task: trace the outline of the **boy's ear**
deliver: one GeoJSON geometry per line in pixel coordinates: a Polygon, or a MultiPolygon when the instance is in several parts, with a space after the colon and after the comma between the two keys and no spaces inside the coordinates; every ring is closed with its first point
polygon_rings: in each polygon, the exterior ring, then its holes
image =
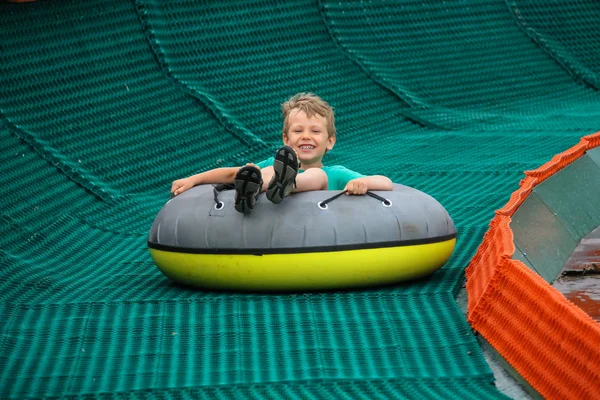
{"type": "Polygon", "coordinates": [[[334,136],[330,136],[332,137],[328,137],[328,141],[327,150],[332,150],[336,142],[336,137],[334,136]]]}
{"type": "Polygon", "coordinates": [[[284,145],[288,145],[288,138],[287,134],[284,133],[282,136],[282,138],[284,145]]]}

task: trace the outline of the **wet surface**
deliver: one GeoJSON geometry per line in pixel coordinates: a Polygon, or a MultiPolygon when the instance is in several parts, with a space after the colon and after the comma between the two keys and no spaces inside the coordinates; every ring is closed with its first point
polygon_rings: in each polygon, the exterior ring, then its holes
{"type": "Polygon", "coordinates": [[[597,273],[593,275],[566,275],[561,277],[554,282],[553,286],[569,300],[583,310],[595,320],[600,322],[600,274],[597,273]]]}
{"type": "Polygon", "coordinates": [[[570,301],[579,307],[594,319],[600,323],[600,227],[598,227],[582,240],[577,247],[566,263],[559,278],[552,285],[570,301]]]}

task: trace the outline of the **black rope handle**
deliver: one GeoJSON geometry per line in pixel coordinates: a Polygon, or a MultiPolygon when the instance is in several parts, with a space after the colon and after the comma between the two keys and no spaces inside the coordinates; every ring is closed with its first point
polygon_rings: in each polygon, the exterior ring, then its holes
{"type": "MultiPolygon", "coordinates": [[[[327,204],[337,199],[348,192],[345,189],[344,191],[318,203],[319,208],[323,209],[323,210],[327,209],[327,204]]],[[[365,194],[371,197],[381,201],[383,205],[387,207],[391,207],[393,205],[392,204],[391,200],[382,197],[372,192],[368,191],[365,194]]]]}
{"type": "Polygon", "coordinates": [[[390,200],[380,196],[372,192],[368,191],[365,193],[369,196],[381,201],[383,204],[383,205],[388,207],[392,205],[392,203],[390,200]]]}
{"type": "Polygon", "coordinates": [[[346,193],[347,191],[348,190],[344,190],[344,191],[318,203],[319,208],[325,209],[327,208],[327,204],[335,200],[346,193]]]}
{"type": "Polygon", "coordinates": [[[215,204],[215,206],[214,206],[216,210],[220,210],[224,207],[224,203],[218,199],[218,196],[221,191],[228,190],[232,190],[235,186],[231,184],[216,184],[218,185],[213,185],[213,196],[215,204]]]}

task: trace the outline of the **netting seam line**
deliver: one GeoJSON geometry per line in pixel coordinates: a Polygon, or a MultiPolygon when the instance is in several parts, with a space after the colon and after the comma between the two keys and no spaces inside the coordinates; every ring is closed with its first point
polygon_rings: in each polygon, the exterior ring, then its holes
{"type": "Polygon", "coordinates": [[[68,179],[82,187],[100,200],[110,203],[114,203],[115,198],[119,197],[119,194],[110,188],[105,186],[104,182],[90,174],[88,174],[101,184],[95,184],[84,175],[82,167],[70,167],[71,173],[63,165],[77,165],[73,162],[69,162],[68,158],[56,150],[52,151],[48,150],[36,139],[34,135],[19,127],[7,118],[3,111],[0,109],[0,118],[6,122],[9,132],[27,144],[32,150],[35,153],[48,162],[68,179]]]}
{"type": "MultiPolygon", "coordinates": [[[[90,320],[91,305],[87,303],[86,308],[86,313],[85,322],[81,332],[82,337],[78,338],[77,344],[78,344],[76,353],[77,355],[74,367],[73,366],[73,371],[77,371],[82,357],[82,352],[78,350],[82,347],[81,345],[83,338],[85,338],[86,331],[90,320]]],[[[67,386],[67,393],[70,392],[75,380],[74,375],[69,375],[69,382],[67,386]]]]}
{"type": "Polygon", "coordinates": [[[596,91],[600,89],[597,85],[589,81],[589,78],[579,73],[576,68],[571,65],[567,60],[564,60],[549,47],[542,42],[539,38],[540,34],[534,34],[535,30],[533,27],[526,27],[527,24],[522,22],[523,18],[518,12],[518,7],[514,1],[515,0],[505,0],[505,3],[511,15],[519,29],[539,48],[562,69],[576,82],[596,91]]]}
{"type": "MultiPolygon", "coordinates": [[[[14,388],[15,381],[13,379],[12,381],[12,385],[11,383],[1,382],[2,384],[0,387],[0,395],[4,394],[5,393],[9,394],[13,392],[14,388]]],[[[18,397],[7,397],[6,400],[20,400],[24,397],[20,396],[18,397]]],[[[0,347],[1,354],[4,354],[4,349],[3,349],[6,339],[4,339],[1,344],[0,347]]],[[[13,323],[12,320],[14,320],[13,316],[11,319],[10,325],[14,324],[13,323]]],[[[0,370],[0,375],[2,374],[2,370],[0,370]]],[[[7,335],[3,335],[1,336],[5,336],[7,335]]]]}
{"type": "Polygon", "coordinates": [[[223,127],[223,129],[230,133],[243,144],[251,148],[257,147],[265,149],[270,148],[262,139],[255,135],[233,116],[227,115],[227,111],[210,99],[209,94],[190,87],[179,80],[171,69],[164,53],[157,39],[150,21],[149,21],[147,8],[142,0],[134,0],[136,12],[145,37],[149,44],[150,50],[160,69],[167,78],[176,88],[200,103],[210,112],[223,127]]]}
{"type": "MultiPolygon", "coordinates": [[[[327,363],[323,361],[323,356],[321,351],[317,351],[317,359],[319,363],[319,373],[321,376],[325,375],[325,366],[327,363]]],[[[315,306],[314,302],[308,302],[308,307],[310,311],[310,320],[315,327],[316,325],[314,308],[315,306]]],[[[314,338],[316,345],[318,349],[322,349],[322,342],[317,333],[313,331],[314,338]]]]}
{"type": "Polygon", "coordinates": [[[326,30],[333,43],[343,53],[345,57],[358,66],[368,79],[372,81],[402,101],[408,108],[404,109],[399,108],[397,112],[404,118],[423,127],[443,131],[448,131],[449,129],[426,120],[409,111],[415,107],[426,108],[420,105],[403,92],[398,92],[385,82],[385,78],[380,78],[376,72],[372,71],[361,62],[358,57],[353,56],[340,41],[334,33],[329,24],[329,19],[325,10],[324,0],[316,0],[319,13],[321,17],[326,30]]]}
{"type": "MultiPolygon", "coordinates": [[[[152,387],[154,387],[158,386],[159,379],[161,374],[155,373],[152,382],[152,387]]],[[[165,303],[162,301],[158,302],[159,307],[158,311],[159,315],[164,315],[165,303]]],[[[165,335],[158,335],[159,337],[157,349],[162,349],[163,344],[165,340],[165,335]]],[[[162,363],[161,361],[162,359],[163,358],[159,357],[155,364],[156,368],[159,369],[162,363]]]]}
{"type": "MultiPolygon", "coordinates": [[[[457,297],[462,287],[466,285],[466,268],[468,267],[470,260],[476,253],[476,249],[473,250],[473,255],[466,264],[461,270],[460,274],[457,274],[458,276],[454,281],[452,286],[450,288],[450,292],[454,301],[456,301],[456,297],[457,297]]],[[[458,226],[457,225],[457,244],[459,239],[459,232],[458,226]]],[[[462,251],[466,251],[469,249],[462,249],[462,251]]]]}
{"type": "MultiPolygon", "coordinates": [[[[95,398],[105,398],[107,394],[113,398],[120,398],[120,395],[127,394],[138,394],[145,393],[149,394],[171,392],[190,392],[206,390],[211,391],[229,390],[233,391],[242,389],[263,388],[271,386],[275,386],[288,387],[289,386],[302,388],[306,384],[311,384],[314,386],[330,386],[334,387],[342,384],[359,385],[382,384],[391,384],[398,383],[401,385],[406,381],[406,377],[400,376],[396,378],[352,379],[335,378],[331,379],[309,379],[293,380],[267,381],[227,384],[215,384],[191,386],[167,387],[155,387],[144,389],[123,390],[115,391],[89,391],[91,392],[73,394],[65,393],[61,394],[59,398],[75,398],[79,399],[83,397],[92,396],[95,398]]],[[[428,385],[426,387],[442,387],[456,382],[463,384],[467,387],[480,384],[488,385],[493,382],[493,374],[475,374],[467,377],[463,376],[448,376],[427,378],[423,377],[417,377],[409,380],[418,384],[428,385]]],[[[7,398],[10,399],[21,399],[22,397],[7,398]]],[[[414,385],[414,383],[406,383],[406,385],[414,385]]]]}
{"type": "Polygon", "coordinates": [[[141,241],[147,241],[147,237],[148,233],[147,230],[143,230],[137,231],[132,228],[126,232],[122,231],[106,226],[91,221],[85,218],[92,215],[96,212],[103,212],[103,210],[99,208],[96,208],[91,210],[84,210],[78,211],[76,215],[72,216],[82,225],[102,233],[107,233],[117,235],[122,238],[129,238],[127,239],[137,238],[141,241]]]}
{"type": "MultiPolygon", "coordinates": [[[[250,292],[247,294],[232,294],[228,293],[220,297],[216,297],[203,301],[193,301],[186,299],[173,299],[165,298],[141,300],[100,301],[54,302],[22,302],[5,302],[15,308],[42,307],[55,307],[85,305],[94,306],[131,305],[154,303],[159,300],[164,304],[199,303],[217,303],[221,301],[223,297],[236,300],[260,300],[266,298],[278,298],[282,297],[287,298],[291,295],[289,293],[281,294],[252,294],[250,292]]],[[[367,293],[363,295],[355,296],[356,298],[360,297],[371,298],[417,298],[422,297],[429,298],[434,295],[446,295],[451,296],[449,300],[454,301],[454,297],[450,290],[442,291],[427,291],[415,293],[396,295],[398,294],[376,293],[367,293]]],[[[331,297],[345,296],[343,292],[338,295],[332,295],[331,297]]]]}
{"type": "MultiPolygon", "coordinates": [[[[3,332],[5,332],[9,331],[13,324],[15,319],[14,314],[11,312],[13,308],[11,303],[5,303],[8,307],[9,309],[8,322],[4,327],[3,332]]],[[[4,354],[4,348],[7,338],[8,335],[3,333],[0,342],[0,354],[4,354]]],[[[7,316],[1,316],[4,318],[7,316]]]]}

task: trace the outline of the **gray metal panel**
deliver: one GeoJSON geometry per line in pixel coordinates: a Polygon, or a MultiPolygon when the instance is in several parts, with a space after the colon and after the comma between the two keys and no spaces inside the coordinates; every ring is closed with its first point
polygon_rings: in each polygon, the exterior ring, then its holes
{"type": "Polygon", "coordinates": [[[514,260],[518,260],[525,264],[526,266],[540,274],[540,273],[535,267],[517,246],[515,244],[515,251],[512,257],[514,260]]]}
{"type": "Polygon", "coordinates": [[[533,191],[514,214],[510,225],[514,235],[514,243],[535,268],[534,268],[546,281],[551,282],[557,277],[563,266],[575,248],[578,242],[568,231],[554,214],[533,191]]]}
{"type": "Polygon", "coordinates": [[[544,203],[558,218],[573,237],[578,241],[587,235],[600,224],[600,167],[586,154],[573,163],[567,166],[534,188],[534,192],[539,196],[544,203]]]}
{"type": "Polygon", "coordinates": [[[596,148],[589,150],[586,153],[592,161],[594,161],[600,168],[600,147],[596,147],[596,148]]]}

